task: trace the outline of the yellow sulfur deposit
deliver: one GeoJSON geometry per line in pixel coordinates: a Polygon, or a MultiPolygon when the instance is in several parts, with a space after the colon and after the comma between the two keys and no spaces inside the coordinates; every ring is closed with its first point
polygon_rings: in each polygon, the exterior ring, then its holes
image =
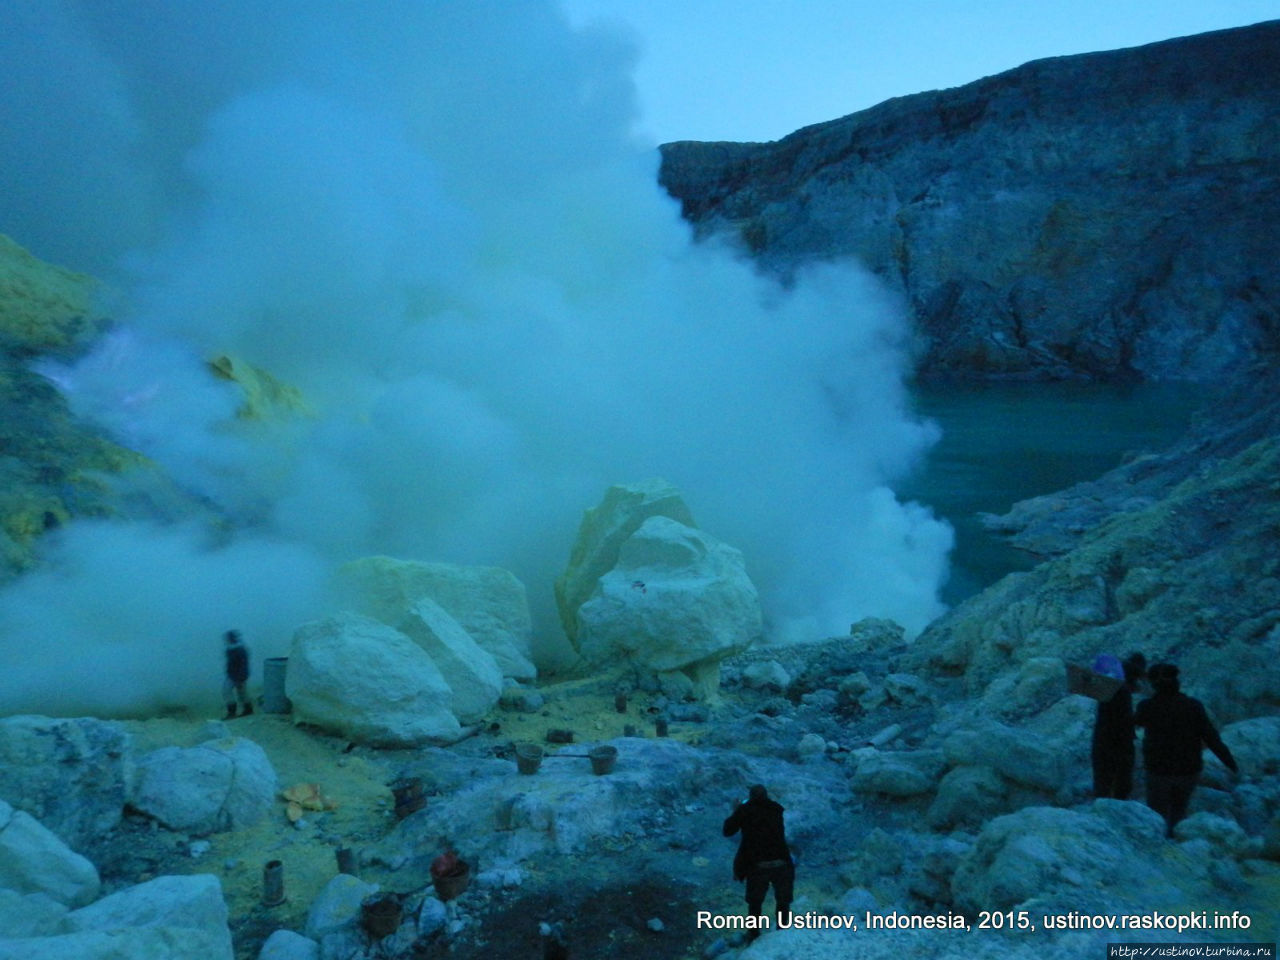
{"type": "Polygon", "coordinates": [[[209,367],[214,374],[238,385],[244,394],[244,402],[239,411],[240,418],[250,420],[263,420],[284,415],[311,416],[313,412],[298,389],[280,381],[266,371],[228,355],[221,355],[209,360],[209,367]]]}
{"type": "Polygon", "coordinates": [[[7,236],[0,235],[0,335],[16,347],[36,352],[48,351],[69,345],[93,326],[92,303],[97,284],[92,278],[41,261],[7,236]]]}

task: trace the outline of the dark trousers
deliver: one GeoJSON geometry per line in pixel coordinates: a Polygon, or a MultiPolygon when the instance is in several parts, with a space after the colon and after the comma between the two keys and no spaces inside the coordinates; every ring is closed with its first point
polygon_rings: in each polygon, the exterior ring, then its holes
{"type": "Polygon", "coordinates": [[[1127,800],[1132,792],[1135,755],[1132,747],[1127,749],[1094,745],[1092,752],[1093,789],[1095,797],[1127,800]]]}
{"type": "Polygon", "coordinates": [[[1147,805],[1161,815],[1166,820],[1166,835],[1172,838],[1176,824],[1186,816],[1190,798],[1198,779],[1198,774],[1184,775],[1162,775],[1148,771],[1146,776],[1147,784],[1147,805]]]}
{"type": "Polygon", "coordinates": [[[776,866],[758,866],[747,875],[745,897],[751,917],[762,915],[763,902],[772,883],[777,914],[782,916],[788,913],[793,897],[795,869],[793,864],[784,862],[776,866]]]}

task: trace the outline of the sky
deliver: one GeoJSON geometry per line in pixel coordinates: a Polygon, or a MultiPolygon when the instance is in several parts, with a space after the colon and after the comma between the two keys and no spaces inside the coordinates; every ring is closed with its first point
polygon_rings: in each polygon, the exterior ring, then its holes
{"type": "Polygon", "coordinates": [[[1042,58],[1120,48],[1280,18],[1280,0],[998,0],[718,0],[562,0],[572,23],[604,20],[629,33],[640,50],[635,76],[641,113],[638,132],[658,143],[680,140],[768,141],[778,139],[801,127],[841,117],[898,96],[961,85],[1042,58]]]}

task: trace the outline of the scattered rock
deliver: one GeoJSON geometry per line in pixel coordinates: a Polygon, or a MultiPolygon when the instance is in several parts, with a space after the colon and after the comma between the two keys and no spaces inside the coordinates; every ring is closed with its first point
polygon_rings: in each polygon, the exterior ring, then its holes
{"type": "Polygon", "coordinates": [[[100,882],[97,870],[91,862],[73,851],[57,836],[28,814],[0,800],[0,887],[21,894],[42,894],[59,903],[71,907],[81,907],[91,902],[99,892],[100,882]]]}
{"type": "Polygon", "coordinates": [[[777,692],[784,692],[791,683],[791,678],[783,666],[775,660],[752,663],[741,670],[741,681],[746,687],[777,692]]]}
{"type": "Polygon", "coordinates": [[[957,766],[946,773],[938,785],[936,796],[926,815],[927,822],[935,828],[946,829],[958,826],[976,827],[1006,809],[1007,788],[1005,780],[992,768],[983,766],[957,766]]]}
{"type": "Polygon", "coordinates": [[[314,940],[289,930],[281,929],[271,934],[264,943],[257,960],[320,960],[320,945],[314,940]]]}
{"type": "Polygon", "coordinates": [[[1037,734],[993,721],[985,721],[972,728],[956,731],[943,742],[948,761],[954,766],[983,766],[991,768],[1007,779],[1053,793],[1063,786],[1065,775],[1061,754],[1037,734]]]}
{"type": "Polygon", "coordinates": [[[379,885],[367,883],[347,874],[338,874],[330,880],[312,902],[308,912],[305,928],[306,937],[319,942],[326,937],[352,927],[360,921],[362,901],[380,890],[379,885]]]}
{"type": "Polygon", "coordinates": [[[931,792],[935,782],[920,766],[901,755],[873,750],[868,750],[858,759],[854,775],[851,781],[851,787],[855,792],[876,794],[895,797],[909,797],[931,792]]]}
{"type": "Polygon", "coordinates": [[[502,708],[523,713],[535,713],[542,709],[545,704],[545,699],[541,692],[536,689],[517,685],[506,685],[503,689],[499,699],[499,704],[502,708]]]}
{"type": "Polygon", "coordinates": [[[825,756],[826,750],[826,740],[818,734],[808,733],[803,736],[796,747],[796,753],[802,761],[819,759],[825,756]]]}
{"type": "Polygon", "coordinates": [[[1263,716],[1230,724],[1221,729],[1221,736],[1232,752],[1242,770],[1254,777],[1275,776],[1280,774],[1280,751],[1275,746],[1280,743],[1280,716],[1263,716]]]}

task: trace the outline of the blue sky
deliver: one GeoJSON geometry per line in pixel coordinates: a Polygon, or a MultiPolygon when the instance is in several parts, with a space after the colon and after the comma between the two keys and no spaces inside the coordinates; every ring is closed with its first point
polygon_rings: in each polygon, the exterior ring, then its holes
{"type": "Polygon", "coordinates": [[[1279,0],[970,0],[606,0],[562,0],[574,24],[603,18],[631,31],[641,51],[635,77],[643,113],[639,131],[659,143],[679,139],[718,140],[774,140],[804,125],[840,117],[896,96],[959,85],[1039,58],[1134,46],[1175,37],[1280,18],[1279,0]]]}

